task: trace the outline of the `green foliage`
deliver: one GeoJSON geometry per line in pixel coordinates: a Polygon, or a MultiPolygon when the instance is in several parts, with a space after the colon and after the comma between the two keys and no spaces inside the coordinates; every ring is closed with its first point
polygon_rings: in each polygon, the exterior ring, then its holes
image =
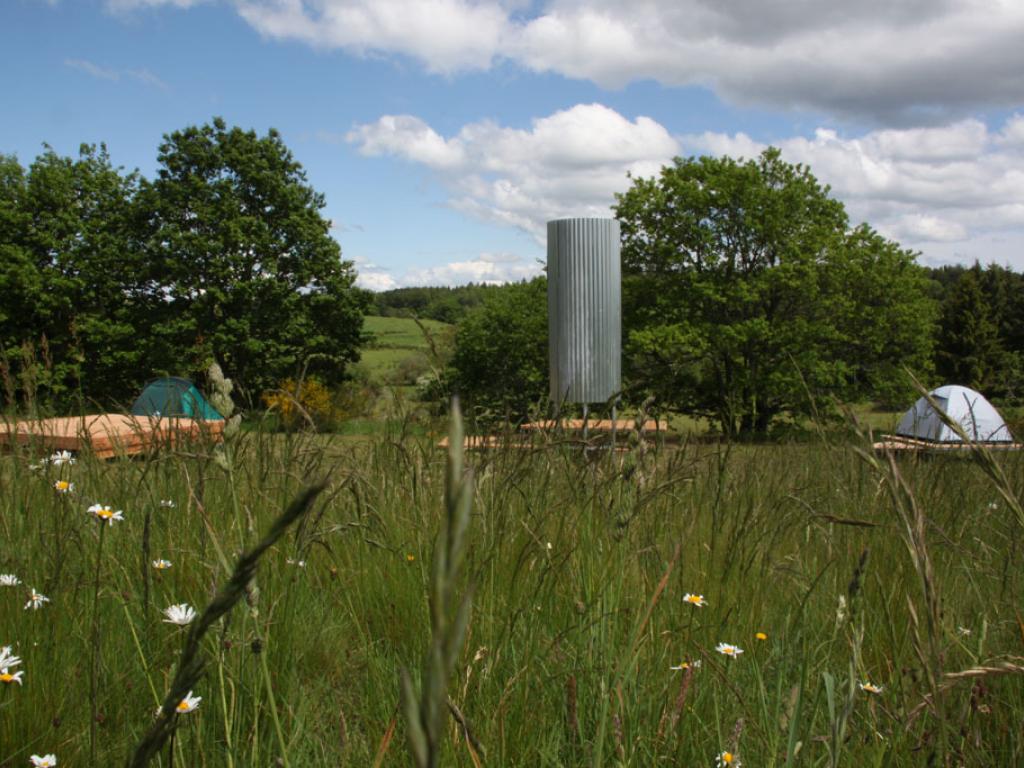
{"type": "Polygon", "coordinates": [[[994,264],[983,269],[977,262],[971,267],[944,267],[930,272],[939,287],[938,295],[941,301],[941,313],[936,342],[936,369],[946,382],[965,384],[1005,403],[1020,402],[1024,395],[1024,275],[994,264]]]}
{"type": "Polygon", "coordinates": [[[227,126],[218,118],[208,125],[187,128],[167,135],[159,150],[160,170],[155,181],[144,183],[141,198],[149,228],[147,248],[149,275],[161,285],[165,300],[153,321],[152,332],[161,343],[155,364],[169,369],[180,367],[183,351],[189,358],[186,365],[200,368],[212,357],[222,361],[226,373],[253,395],[274,385],[279,379],[317,373],[328,384],[343,380],[346,365],[358,359],[364,294],[352,288],[355,275],[351,262],[342,261],[337,243],[328,235],[329,224],[320,214],[325,200],[307,184],[305,173],[273,129],[265,136],[227,126]]]}
{"type": "Polygon", "coordinates": [[[344,379],[346,366],[358,358],[365,293],[354,288],[352,263],[344,262],[321,214],[324,199],[309,187],[303,171],[274,130],[262,137],[217,121],[171,133],[160,146],[158,179],[149,181],[111,166],[105,146],[82,145],[77,159],[61,157],[48,147],[25,171],[14,157],[0,156],[0,362],[3,366],[6,398],[30,407],[39,399],[57,408],[126,405],[148,379],[161,374],[197,375],[214,358],[222,359],[226,370],[252,397],[278,379],[315,374],[331,385],[344,379]]]}
{"type": "Polygon", "coordinates": [[[547,300],[546,279],[537,278],[531,281],[507,285],[490,293],[481,305],[467,315],[457,326],[451,376],[453,388],[469,406],[501,418],[517,419],[525,416],[529,408],[548,395],[547,300]]]}
{"type": "Polygon", "coordinates": [[[489,294],[501,289],[497,286],[478,284],[470,284],[456,287],[438,286],[400,288],[373,294],[376,315],[406,317],[411,316],[448,323],[456,323],[470,310],[480,305],[489,294]]]}
{"type": "Polygon", "coordinates": [[[82,145],[77,160],[61,157],[47,147],[24,174],[13,157],[0,161],[0,248],[4,256],[0,270],[0,292],[6,297],[0,314],[0,348],[13,365],[24,396],[36,395],[58,403],[67,403],[78,395],[114,398],[135,390],[145,376],[143,363],[146,347],[135,330],[139,319],[149,314],[153,298],[143,279],[132,200],[139,184],[136,174],[125,175],[111,166],[105,146],[82,145]]]}
{"type": "MultiPolygon", "coordinates": [[[[1024,600],[1024,551],[1018,501],[1024,488],[1024,454],[993,453],[1005,476],[999,483],[972,461],[939,457],[927,462],[867,463],[845,444],[717,445],[692,442],[677,448],[632,449],[625,473],[615,457],[554,446],[466,455],[477,476],[461,578],[448,606],[457,606],[466,580],[476,584],[463,652],[457,653],[446,693],[469,727],[450,721],[440,744],[439,765],[472,768],[471,737],[488,750],[482,765],[506,767],[622,765],[708,766],[727,748],[746,765],[825,766],[838,747],[843,766],[1024,765],[1024,692],[1018,612],[1024,600]],[[737,659],[714,651],[721,641],[745,650],[737,659]],[[705,595],[704,608],[684,603],[686,592],[705,595]],[[883,689],[875,696],[856,684],[869,681],[883,689]]],[[[0,457],[0,573],[17,575],[21,585],[0,587],[0,642],[23,659],[24,686],[0,684],[0,743],[11,766],[28,766],[31,753],[56,752],[61,765],[124,765],[172,692],[191,687],[201,706],[177,718],[173,765],[246,766],[410,766],[399,694],[400,669],[417,670],[433,653],[431,595],[437,575],[430,556],[446,507],[441,500],[448,473],[435,441],[393,433],[360,439],[244,431],[229,446],[231,474],[204,445],[130,461],[100,462],[85,454],[74,464],[28,470],[39,459],[20,453],[0,457]],[[202,635],[217,586],[229,581],[237,552],[251,551],[308,477],[331,479],[309,514],[261,556],[245,599],[202,635]],[[124,520],[106,528],[96,613],[101,631],[98,652],[90,642],[99,524],[84,511],[94,500],[124,510],[124,520]],[[90,699],[87,673],[96,653],[98,755],[89,763],[90,699]],[[162,622],[162,609],[185,601],[201,615],[186,629],[162,622]],[[206,669],[202,678],[176,678],[190,637],[206,669]],[[38,611],[24,609],[30,587],[51,598],[38,611]],[[53,492],[58,477],[75,483],[71,495],[53,492]],[[149,564],[159,557],[174,565],[158,572],[149,564]]],[[[429,678],[412,673],[420,692],[429,678]]]]}
{"type": "Polygon", "coordinates": [[[631,189],[618,197],[616,213],[623,225],[624,321],[632,387],[682,411],[716,420],[726,434],[764,433],[778,413],[810,411],[808,393],[889,399],[910,390],[895,373],[904,365],[928,371],[933,310],[922,273],[912,255],[863,226],[850,231],[844,207],[803,166],[784,163],[773,148],[756,159],[740,163],[729,158],[678,159],[656,179],[635,179],[631,189]]]}

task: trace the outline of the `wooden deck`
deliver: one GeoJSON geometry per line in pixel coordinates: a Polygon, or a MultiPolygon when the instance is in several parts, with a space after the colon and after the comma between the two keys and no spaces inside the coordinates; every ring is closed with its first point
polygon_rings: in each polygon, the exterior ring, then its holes
{"type": "MultiPolygon", "coordinates": [[[[547,420],[527,423],[522,425],[521,429],[531,431],[552,431],[560,428],[566,431],[577,432],[583,432],[585,422],[581,419],[570,419],[561,421],[547,420]]],[[[636,423],[634,419],[618,419],[614,421],[607,419],[595,420],[586,420],[586,427],[588,431],[597,432],[623,432],[636,430],[636,423]]],[[[659,421],[648,419],[642,425],[642,431],[647,432],[667,432],[667,422],[663,420],[659,421]]]]}
{"type": "Polygon", "coordinates": [[[221,440],[225,422],[221,420],[206,421],[175,417],[163,417],[133,416],[121,414],[101,414],[81,417],[68,417],[10,422],[0,420],[0,447],[9,448],[15,445],[35,445],[46,451],[65,450],[75,452],[89,450],[99,458],[110,458],[117,455],[132,455],[146,452],[161,446],[177,446],[196,439],[221,440]]]}
{"type": "Polygon", "coordinates": [[[931,441],[897,435],[884,435],[880,441],[873,443],[873,450],[880,452],[909,453],[950,453],[954,454],[970,452],[975,444],[995,451],[1012,451],[1024,449],[1024,443],[997,442],[976,443],[931,441]]]}

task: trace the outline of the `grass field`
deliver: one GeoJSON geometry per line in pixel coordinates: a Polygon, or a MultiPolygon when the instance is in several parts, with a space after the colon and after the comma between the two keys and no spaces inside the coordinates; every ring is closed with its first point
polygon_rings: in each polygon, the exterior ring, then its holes
{"type": "MultiPolygon", "coordinates": [[[[388,380],[398,370],[404,361],[413,358],[425,361],[429,358],[429,343],[423,332],[414,320],[407,318],[367,316],[364,321],[364,332],[371,336],[371,341],[361,353],[361,364],[373,379],[383,382],[388,380]]],[[[439,343],[452,326],[432,320],[421,320],[423,326],[439,343]]]]}
{"type": "MultiPolygon", "coordinates": [[[[1020,507],[1024,462],[1019,454],[996,457],[1006,481],[994,482],[979,464],[963,458],[876,464],[857,454],[857,442],[764,446],[695,445],[633,450],[617,458],[559,448],[471,456],[475,485],[462,592],[472,589],[472,614],[447,692],[470,730],[446,718],[440,766],[710,766],[726,750],[749,766],[1016,765],[1024,762],[1024,577],[1020,507]],[[730,656],[715,650],[723,642],[743,650],[730,656]]],[[[256,430],[237,435],[223,456],[209,448],[103,464],[83,455],[76,463],[30,469],[36,458],[22,453],[0,458],[0,570],[21,582],[0,588],[0,643],[21,659],[22,680],[0,684],[0,766],[29,765],[29,754],[55,753],[63,765],[123,765],[154,719],[154,711],[169,691],[189,628],[164,622],[164,608],[185,602],[201,613],[229,575],[239,551],[253,546],[304,484],[325,476],[329,484],[309,514],[261,557],[253,587],[198,643],[205,674],[190,686],[202,700],[195,711],[175,716],[177,731],[152,764],[186,766],[410,765],[399,701],[399,670],[419,680],[430,638],[431,550],[444,510],[444,456],[427,440],[390,431],[355,444],[333,435],[268,435],[256,430]],[[123,522],[105,523],[86,511],[97,502],[123,511],[123,522]],[[32,588],[50,599],[26,609],[32,588]],[[75,483],[69,494],[54,490],[58,479],[75,483]]]]}

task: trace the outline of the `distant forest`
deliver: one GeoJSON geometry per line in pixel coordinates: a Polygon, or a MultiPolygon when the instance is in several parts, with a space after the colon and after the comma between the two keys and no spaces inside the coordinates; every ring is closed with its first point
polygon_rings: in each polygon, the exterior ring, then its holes
{"type": "MultiPolygon", "coordinates": [[[[1024,401],[1024,274],[993,264],[983,267],[977,262],[972,266],[954,265],[923,269],[928,278],[931,298],[939,307],[933,342],[935,372],[943,382],[967,383],[1004,402],[1018,404],[1024,401]]],[[[410,316],[457,324],[469,313],[500,292],[509,290],[509,286],[470,284],[457,287],[407,287],[371,294],[370,312],[384,316],[410,316]]]]}

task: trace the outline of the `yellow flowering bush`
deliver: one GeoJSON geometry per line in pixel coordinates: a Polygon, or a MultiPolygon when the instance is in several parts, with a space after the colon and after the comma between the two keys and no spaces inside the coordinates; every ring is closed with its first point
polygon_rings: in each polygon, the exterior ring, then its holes
{"type": "Polygon", "coordinates": [[[326,386],[316,378],[307,378],[300,383],[291,378],[280,381],[278,388],[265,391],[262,395],[262,399],[267,408],[276,411],[279,415],[283,424],[290,427],[298,424],[305,420],[302,411],[318,424],[323,424],[331,419],[334,413],[331,395],[326,386]]]}

